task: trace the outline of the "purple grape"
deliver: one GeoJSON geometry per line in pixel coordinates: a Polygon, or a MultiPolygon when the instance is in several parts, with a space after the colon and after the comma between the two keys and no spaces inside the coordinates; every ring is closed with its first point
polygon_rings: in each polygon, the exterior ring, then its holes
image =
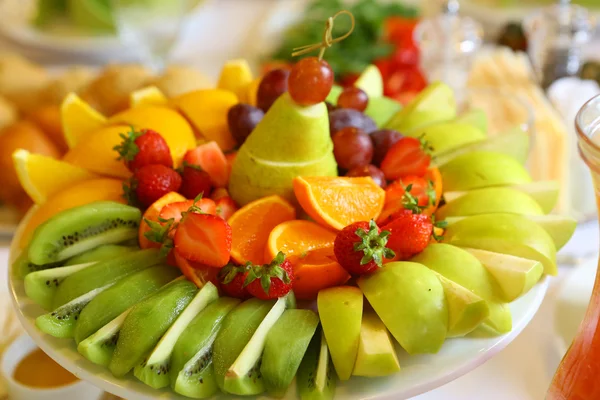
{"type": "Polygon", "coordinates": [[[371,118],[359,111],[352,109],[346,109],[340,108],[333,111],[329,114],[330,124],[330,131],[333,136],[338,131],[346,127],[354,127],[359,129],[368,134],[378,129],[375,123],[371,118]]]}
{"type": "Polygon", "coordinates": [[[259,108],[266,112],[280,95],[288,91],[288,78],[290,73],[288,70],[280,69],[276,69],[267,73],[260,82],[257,94],[257,104],[259,108]]]}
{"type": "Polygon", "coordinates": [[[373,146],[368,134],[357,128],[351,127],[347,127],[340,130],[334,134],[333,139],[334,148],[333,152],[339,167],[348,170],[370,164],[372,159],[373,151],[373,146]]]}
{"type": "Polygon", "coordinates": [[[229,129],[232,135],[239,145],[242,145],[246,139],[262,119],[265,113],[260,109],[247,104],[239,103],[229,109],[227,117],[229,129]]]}
{"type": "Polygon", "coordinates": [[[379,130],[369,134],[374,146],[373,163],[377,166],[379,166],[385,157],[390,148],[403,137],[401,134],[396,131],[392,130],[379,130]]]}

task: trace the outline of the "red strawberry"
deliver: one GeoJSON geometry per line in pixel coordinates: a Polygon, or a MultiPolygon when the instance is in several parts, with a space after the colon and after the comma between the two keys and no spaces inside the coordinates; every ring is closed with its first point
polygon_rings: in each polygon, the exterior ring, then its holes
{"type": "Polygon", "coordinates": [[[182,219],[177,228],[174,239],[174,247],[182,256],[188,260],[202,263],[210,267],[220,268],[224,266],[229,262],[230,256],[232,237],[232,231],[230,226],[221,218],[215,215],[205,214],[189,213],[182,219]]]}
{"type": "Polygon", "coordinates": [[[129,196],[135,192],[135,199],[145,208],[149,206],[163,196],[170,192],[177,192],[181,185],[181,176],[173,169],[160,164],[153,164],[144,166],[137,170],[133,176],[129,186],[126,190],[126,195],[129,196]]]}
{"type": "Polygon", "coordinates": [[[398,180],[389,185],[386,189],[386,196],[383,210],[377,220],[378,224],[383,225],[391,220],[391,215],[407,208],[420,210],[424,213],[430,215],[434,210],[434,203],[436,198],[435,189],[432,182],[420,177],[410,176],[398,180]]]}
{"type": "Polygon", "coordinates": [[[361,275],[373,272],[382,266],[384,258],[390,259],[395,256],[393,251],[386,247],[388,240],[389,232],[383,231],[376,225],[375,221],[371,220],[370,222],[363,221],[357,222],[347,226],[341,231],[337,235],[334,242],[334,253],[337,259],[338,263],[352,275],[361,275]]]}
{"type": "Polygon", "coordinates": [[[202,194],[204,198],[210,196],[212,188],[212,182],[209,174],[200,167],[196,165],[192,165],[184,161],[182,175],[182,184],[179,193],[189,199],[193,199],[202,194]]]}
{"type": "Polygon", "coordinates": [[[400,259],[405,260],[424,250],[430,242],[430,238],[433,232],[434,224],[430,216],[423,214],[418,214],[406,209],[394,214],[394,219],[382,228],[392,233],[388,239],[388,246],[401,257],[400,259]]]}
{"type": "Polygon", "coordinates": [[[217,187],[226,187],[228,183],[229,179],[230,168],[226,158],[216,142],[212,141],[201,145],[194,149],[188,151],[184,157],[184,161],[191,165],[199,166],[202,170],[206,171],[210,177],[214,186],[217,187]]]}
{"type": "Polygon", "coordinates": [[[148,129],[137,132],[132,127],[129,133],[120,135],[123,139],[122,143],[114,148],[119,154],[119,160],[124,160],[129,170],[133,172],[147,165],[159,164],[171,168],[173,167],[173,160],[168,145],[162,136],[158,133],[148,129]]]}
{"type": "Polygon", "coordinates": [[[212,193],[210,197],[211,197],[211,199],[215,201],[215,202],[221,198],[226,197],[230,197],[228,190],[224,188],[216,188],[212,193]]]}
{"type": "Polygon", "coordinates": [[[238,209],[238,207],[234,200],[231,197],[227,196],[221,198],[216,201],[216,214],[222,218],[227,221],[238,209]]]}
{"type": "Polygon", "coordinates": [[[282,297],[291,291],[294,278],[292,264],[280,251],[270,264],[266,264],[261,266],[253,266],[249,268],[244,284],[250,294],[259,299],[268,300],[282,297]]]}
{"type": "Polygon", "coordinates": [[[186,259],[175,250],[171,250],[178,267],[186,278],[190,281],[194,283],[197,287],[201,288],[209,281],[218,286],[219,282],[218,276],[219,270],[214,268],[208,267],[201,264],[192,262],[186,259]]]}
{"type": "Polygon", "coordinates": [[[181,202],[176,202],[168,204],[161,209],[159,217],[165,220],[173,219],[174,224],[180,222],[184,213],[191,212],[210,214],[216,215],[216,205],[213,200],[206,198],[202,198],[197,200],[189,200],[181,202]]]}
{"type": "Polygon", "coordinates": [[[432,149],[424,140],[411,137],[403,137],[391,147],[381,163],[380,169],[384,172],[385,176],[388,180],[394,180],[412,175],[420,176],[424,176],[426,173],[431,161],[431,157],[430,153],[432,149]]]}
{"type": "Polygon", "coordinates": [[[220,270],[218,275],[221,289],[228,296],[241,299],[247,299],[251,297],[247,289],[244,284],[250,265],[241,266],[237,266],[230,263],[220,270]]]}

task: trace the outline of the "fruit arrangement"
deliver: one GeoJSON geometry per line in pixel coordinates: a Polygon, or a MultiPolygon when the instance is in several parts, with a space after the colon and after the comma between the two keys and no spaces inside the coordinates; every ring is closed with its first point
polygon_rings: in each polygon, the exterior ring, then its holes
{"type": "Polygon", "coordinates": [[[195,91],[167,101],[152,90],[139,96],[134,107],[107,119],[73,95],[64,104],[65,140],[72,148],[62,162],[18,150],[14,156],[22,185],[38,203],[29,214],[15,243],[22,251],[12,266],[13,280],[23,280],[26,295],[44,310],[35,321],[38,329],[51,336],[74,340],[78,352],[90,362],[107,367],[116,378],[132,375],[154,389],[168,388],[190,398],[207,398],[217,394],[284,396],[295,378],[300,399],[333,399],[337,382],[356,376],[379,377],[400,373],[395,341],[409,354],[437,353],[447,339],[472,334],[502,335],[513,329],[509,304],[530,290],[544,274],[556,275],[556,252],[571,238],[576,221],[550,213],[558,197],[558,186],[551,182],[533,182],[524,166],[528,152],[528,134],[517,129],[488,139],[485,113],[457,114],[453,91],[441,82],[430,85],[405,107],[383,95],[381,76],[376,68],[368,67],[353,87],[335,88],[333,73],[322,55],[300,59],[291,70],[274,70],[254,81],[244,63],[236,60],[225,65],[218,89],[195,91]]]}

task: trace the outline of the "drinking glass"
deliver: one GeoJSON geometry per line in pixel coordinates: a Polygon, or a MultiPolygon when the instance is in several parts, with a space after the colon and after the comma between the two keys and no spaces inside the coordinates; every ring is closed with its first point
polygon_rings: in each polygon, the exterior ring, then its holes
{"type": "MultiPolygon", "coordinates": [[[[596,400],[600,398],[600,348],[600,275],[598,272],[588,308],[584,319],[572,344],[558,367],[547,395],[546,400],[596,400]]],[[[600,207],[600,96],[597,96],[584,105],[576,119],[576,129],[578,137],[578,145],[580,154],[590,170],[594,184],[597,203],[600,207]]]]}

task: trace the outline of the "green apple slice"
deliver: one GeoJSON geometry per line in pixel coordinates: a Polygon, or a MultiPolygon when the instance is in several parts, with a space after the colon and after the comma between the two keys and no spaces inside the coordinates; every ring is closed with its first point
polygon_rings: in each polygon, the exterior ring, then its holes
{"type": "Polygon", "coordinates": [[[360,277],[357,282],[373,308],[393,336],[409,354],[428,353],[436,353],[444,343],[448,328],[448,309],[442,285],[434,272],[420,263],[408,262],[391,262],[371,274],[360,277]]]}
{"type": "Polygon", "coordinates": [[[433,149],[432,154],[433,157],[448,151],[473,143],[485,140],[485,134],[477,128],[469,124],[451,121],[429,125],[415,130],[407,134],[407,136],[416,137],[423,137],[427,142],[429,146],[433,149]]]}
{"type": "Polygon", "coordinates": [[[488,130],[488,119],[486,114],[484,110],[475,108],[469,110],[458,117],[455,121],[457,122],[470,124],[480,130],[482,133],[487,134],[488,130]]]}
{"type": "Polygon", "coordinates": [[[337,104],[337,100],[339,96],[342,92],[344,87],[337,85],[334,84],[327,97],[325,101],[331,103],[329,104],[335,105],[337,104]]]}
{"type": "Polygon", "coordinates": [[[539,261],[543,264],[545,273],[551,275],[557,275],[556,256],[556,248],[552,239],[548,233],[535,222],[523,216],[512,214],[482,214],[465,218],[449,225],[444,234],[443,242],[457,246],[474,248],[512,255],[520,257],[539,261]]]}
{"type": "Polygon", "coordinates": [[[538,203],[531,197],[525,193],[508,187],[493,187],[468,191],[464,194],[453,200],[449,200],[445,197],[447,203],[436,211],[436,219],[441,220],[451,216],[466,216],[490,213],[512,213],[524,215],[543,215],[543,211],[538,203]]]}
{"type": "Polygon", "coordinates": [[[367,116],[371,117],[376,124],[379,128],[384,126],[396,113],[402,109],[402,105],[397,101],[391,98],[385,97],[376,97],[374,98],[369,98],[366,110],[364,112],[367,116]]]}
{"type": "Polygon", "coordinates": [[[529,291],[539,280],[543,273],[543,266],[538,260],[531,260],[519,257],[477,249],[463,248],[477,258],[495,279],[502,291],[502,299],[508,302],[511,302],[529,291]]]}
{"type": "Polygon", "coordinates": [[[374,65],[369,65],[361,74],[357,80],[354,84],[354,86],[361,89],[368,95],[369,99],[377,98],[381,98],[383,95],[384,86],[383,88],[383,79],[381,74],[378,68],[374,65]]]}
{"type": "Polygon", "coordinates": [[[442,284],[448,306],[448,337],[458,337],[466,335],[476,329],[483,321],[487,319],[490,313],[488,303],[483,299],[475,294],[471,291],[439,274],[436,273],[442,284]]]}
{"type": "Polygon", "coordinates": [[[391,338],[387,329],[379,317],[373,312],[364,312],[362,320],[358,353],[354,368],[353,375],[370,377],[387,376],[400,371],[400,365],[391,338]]]}
{"type": "Polygon", "coordinates": [[[459,156],[477,151],[491,151],[505,154],[517,160],[522,164],[526,163],[529,153],[529,135],[520,128],[513,128],[512,130],[493,136],[486,140],[445,152],[431,161],[434,166],[440,167],[448,163],[459,156]]]}
{"type": "Polygon", "coordinates": [[[461,191],[496,186],[524,184],[531,182],[531,178],[526,169],[515,159],[502,153],[483,151],[477,151],[460,155],[440,168],[443,180],[443,186],[445,191],[461,191]]]}
{"type": "Polygon", "coordinates": [[[325,336],[337,374],[340,380],[348,380],[351,376],[358,352],[363,306],[363,294],[357,287],[340,286],[322,290],[318,294],[317,303],[319,315],[325,336]]]}
{"type": "Polygon", "coordinates": [[[476,258],[467,252],[455,246],[441,243],[429,245],[424,251],[413,257],[412,261],[421,263],[446,278],[462,286],[488,302],[489,316],[484,322],[498,332],[503,333],[509,332],[512,328],[512,321],[510,310],[499,301],[500,290],[493,277],[476,258]]]}

